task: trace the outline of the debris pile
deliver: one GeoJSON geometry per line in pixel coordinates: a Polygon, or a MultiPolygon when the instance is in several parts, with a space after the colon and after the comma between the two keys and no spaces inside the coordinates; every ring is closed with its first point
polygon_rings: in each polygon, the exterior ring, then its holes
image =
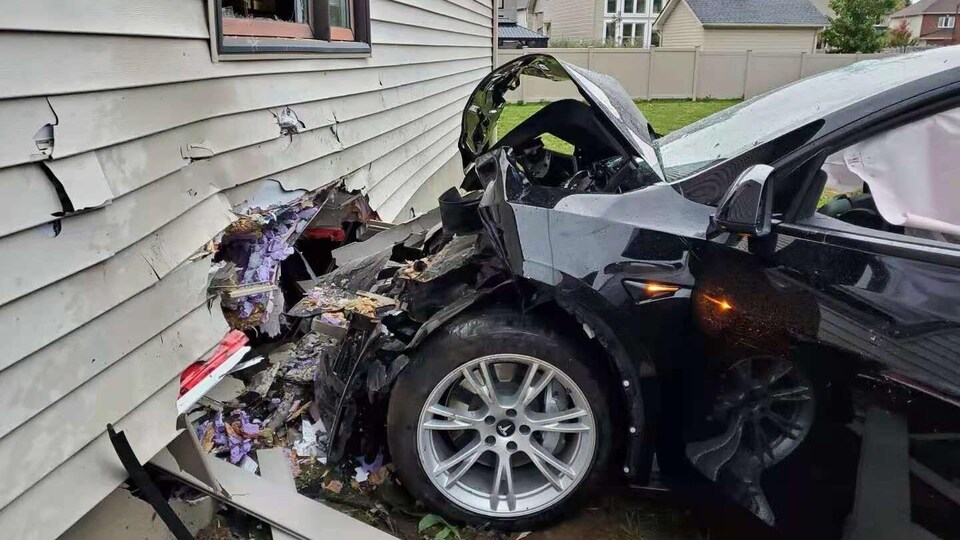
{"type": "Polygon", "coordinates": [[[270,336],[277,336],[281,330],[281,318],[284,307],[284,297],[278,285],[281,262],[294,253],[294,244],[320,210],[326,197],[326,192],[304,195],[292,203],[263,209],[255,208],[230,225],[221,235],[210,287],[211,291],[221,294],[223,311],[232,328],[243,330],[258,328],[270,336]]]}
{"type": "Polygon", "coordinates": [[[299,490],[306,495],[323,498],[341,497],[349,491],[392,489],[403,492],[390,481],[385,415],[391,385],[411,360],[406,353],[435,328],[467,307],[489,281],[504,282],[501,269],[491,263],[491,249],[478,234],[454,232],[442,229],[438,210],[399,226],[377,222],[360,199],[349,199],[337,190],[304,195],[284,205],[247,211],[207,249],[216,250],[216,265],[210,276],[210,294],[219,295],[230,326],[246,332],[253,350],[188,415],[204,450],[254,473],[259,469],[257,450],[281,447],[288,458],[299,490]],[[302,262],[306,279],[290,275],[291,265],[302,262]]]}

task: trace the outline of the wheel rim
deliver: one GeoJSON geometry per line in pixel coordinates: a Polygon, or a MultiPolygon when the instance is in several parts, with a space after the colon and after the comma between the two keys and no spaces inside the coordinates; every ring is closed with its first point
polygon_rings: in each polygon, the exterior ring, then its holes
{"type": "Polygon", "coordinates": [[[551,364],[532,357],[514,354],[501,354],[478,358],[464,364],[447,375],[431,392],[423,407],[418,424],[418,452],[423,470],[436,488],[450,501],[471,512],[494,517],[514,517],[535,513],[554,505],[570,494],[587,474],[592,463],[596,444],[596,428],[593,412],[584,394],[571,378],[551,364]]]}
{"type": "Polygon", "coordinates": [[[724,382],[727,389],[718,404],[715,414],[720,417],[736,417],[743,425],[742,441],[766,467],[770,467],[788,456],[802,443],[812,426],[816,410],[811,381],[804,371],[791,362],[780,358],[761,356],[741,360],[728,372],[724,382]]]}

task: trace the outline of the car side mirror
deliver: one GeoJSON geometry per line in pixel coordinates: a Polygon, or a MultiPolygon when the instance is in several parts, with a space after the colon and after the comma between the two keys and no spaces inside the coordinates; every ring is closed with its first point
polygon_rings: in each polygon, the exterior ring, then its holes
{"type": "Polygon", "coordinates": [[[763,236],[770,233],[772,217],[772,191],[767,181],[774,168],[767,165],[753,165],[742,172],[720,200],[716,213],[711,220],[718,229],[723,231],[754,236],[763,236]]]}

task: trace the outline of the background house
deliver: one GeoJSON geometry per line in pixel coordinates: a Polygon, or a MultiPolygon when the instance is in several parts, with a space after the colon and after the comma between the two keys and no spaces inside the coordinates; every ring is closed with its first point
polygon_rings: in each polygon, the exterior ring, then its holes
{"type": "Polygon", "coordinates": [[[6,206],[0,218],[0,258],[7,262],[0,274],[0,409],[0,537],[16,539],[55,539],[127,478],[104,430],[108,422],[124,431],[139,459],[148,460],[175,437],[179,372],[215,346],[229,329],[219,309],[205,298],[210,257],[192,257],[234,220],[232,209],[262,192],[289,197],[335,183],[364,194],[383,220],[403,220],[435,206],[437,195],[463,179],[457,144],[464,101],[495,62],[493,0],[356,0],[248,2],[221,0],[107,0],[94,2],[31,0],[0,16],[0,177],[0,194],[6,206]]]}
{"type": "Polygon", "coordinates": [[[661,45],[665,47],[700,47],[705,50],[735,50],[812,52],[816,49],[818,32],[830,23],[827,17],[807,0],[744,0],[733,2],[726,0],[670,0],[656,21],[655,28],[661,34],[661,45]]]}
{"type": "Polygon", "coordinates": [[[897,28],[902,21],[906,21],[910,29],[912,36],[918,39],[921,45],[934,46],[954,45],[960,43],[960,33],[957,27],[957,19],[960,14],[960,0],[922,0],[890,15],[889,28],[897,28]]]}
{"type": "Polygon", "coordinates": [[[498,48],[522,48],[526,47],[543,48],[548,46],[548,37],[539,31],[530,29],[528,22],[528,6],[525,0],[498,0],[498,48]]]}
{"type": "Polygon", "coordinates": [[[651,26],[663,6],[663,0],[531,0],[528,4],[528,21],[531,13],[536,17],[543,16],[530,27],[534,29],[540,29],[552,38],[572,41],[595,42],[607,41],[611,43],[647,47],[657,43],[651,26]]]}

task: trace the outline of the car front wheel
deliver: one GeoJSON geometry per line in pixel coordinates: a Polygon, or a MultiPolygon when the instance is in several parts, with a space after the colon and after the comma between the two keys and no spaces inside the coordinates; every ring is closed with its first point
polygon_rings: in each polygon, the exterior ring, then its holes
{"type": "Polygon", "coordinates": [[[507,311],[494,311],[456,319],[421,347],[392,390],[388,419],[388,440],[398,475],[412,494],[446,517],[476,525],[489,524],[499,529],[532,529],[559,517],[568,503],[604,468],[610,448],[610,424],[607,398],[601,389],[601,369],[587,365],[590,354],[580,341],[563,336],[535,318],[507,311]]]}

